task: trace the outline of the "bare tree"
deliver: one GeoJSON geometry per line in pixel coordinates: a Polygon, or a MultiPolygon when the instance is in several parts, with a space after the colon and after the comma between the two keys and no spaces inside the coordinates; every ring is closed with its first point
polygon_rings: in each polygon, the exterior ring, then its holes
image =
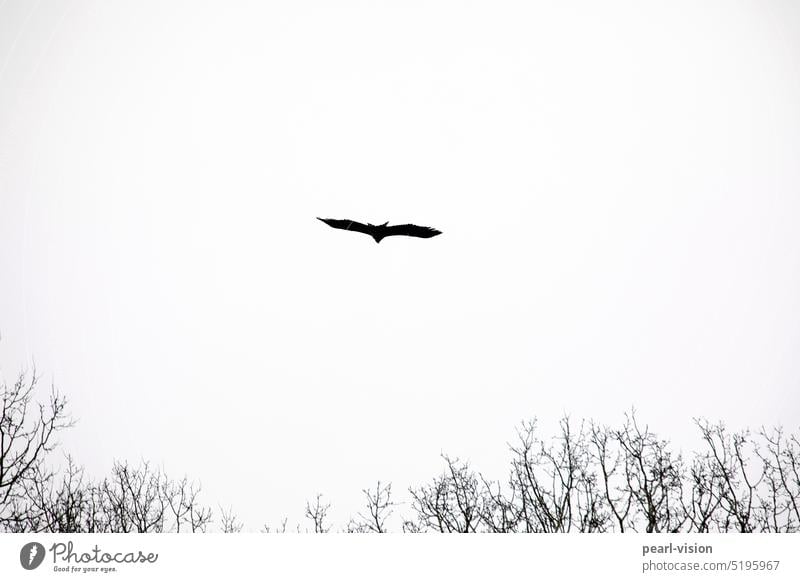
{"type": "MultiPolygon", "coordinates": [[[[57,436],[60,431],[71,426],[73,422],[66,412],[66,400],[52,386],[46,403],[37,403],[34,399],[40,379],[34,370],[29,374],[21,373],[12,386],[0,384],[0,531],[19,532],[120,532],[205,531],[211,521],[211,511],[197,502],[199,488],[185,478],[178,481],[170,479],[160,470],[155,470],[146,462],[135,468],[126,462],[115,462],[110,477],[96,483],[87,480],[83,469],[67,454],[64,469],[54,469],[49,464],[49,455],[58,445],[57,436]]],[[[223,515],[223,527],[229,527],[237,521],[229,511],[223,515]]]]}
{"type": "Polygon", "coordinates": [[[330,526],[326,523],[327,514],[330,508],[330,504],[322,504],[322,494],[317,494],[315,499],[313,505],[309,502],[306,503],[306,507],[305,514],[306,518],[312,521],[314,528],[314,533],[328,533],[330,530],[330,526]]]}
{"type": "Polygon", "coordinates": [[[25,491],[23,496],[17,497],[7,510],[6,530],[14,532],[28,532],[26,531],[77,533],[82,531],[82,517],[87,504],[87,492],[83,483],[83,470],[75,464],[71,457],[67,456],[67,468],[59,474],[60,478],[56,478],[56,472],[45,468],[43,463],[37,463],[33,468],[29,477],[23,481],[25,491]]]}
{"type": "Polygon", "coordinates": [[[773,532],[796,532],[800,527],[800,442],[796,435],[785,436],[782,428],[776,428],[768,432],[763,426],[759,433],[764,442],[764,450],[757,453],[762,462],[765,480],[768,486],[760,504],[763,512],[763,530],[773,532]]]}
{"type": "Polygon", "coordinates": [[[288,518],[284,518],[281,522],[279,526],[273,527],[267,524],[264,525],[261,530],[261,533],[286,533],[287,531],[288,518]]]}
{"type": "Polygon", "coordinates": [[[625,454],[623,466],[627,489],[633,497],[634,505],[644,519],[646,532],[678,532],[687,518],[682,511],[681,496],[682,462],[680,455],[673,455],[668,446],[668,442],[657,437],[646,426],[642,428],[635,418],[635,413],[628,414],[623,428],[615,433],[617,439],[625,454]]]}
{"type": "Polygon", "coordinates": [[[518,444],[511,446],[513,457],[510,486],[517,499],[518,514],[526,532],[567,532],[575,530],[583,532],[602,531],[606,529],[607,515],[604,510],[604,499],[591,465],[591,458],[587,434],[583,422],[576,432],[566,415],[559,423],[559,433],[551,442],[540,439],[536,434],[535,422],[524,423],[518,433],[518,444]]]}
{"type": "Polygon", "coordinates": [[[482,483],[478,476],[470,469],[468,464],[443,454],[447,469],[442,475],[434,479],[431,484],[411,489],[412,507],[416,514],[416,520],[407,520],[404,524],[404,530],[409,532],[424,531],[471,533],[479,531],[486,511],[482,483]]]}
{"type": "Polygon", "coordinates": [[[56,434],[73,423],[66,413],[66,400],[52,388],[46,404],[34,403],[33,398],[39,379],[34,369],[30,375],[21,373],[11,388],[4,383],[0,387],[0,527],[15,527],[13,523],[16,517],[13,512],[24,500],[28,485],[27,481],[35,476],[39,477],[44,471],[40,466],[45,456],[57,446],[56,434]]]}
{"type": "MultiPolygon", "coordinates": [[[[72,533],[179,532],[183,531],[204,532],[211,523],[211,510],[197,502],[199,488],[185,479],[174,481],[159,470],[153,470],[147,462],[135,467],[127,463],[114,463],[112,475],[98,483],[87,482],[83,470],[68,456],[66,469],[60,472],[45,470],[41,464],[25,483],[25,494],[13,503],[4,527],[7,531],[72,533]]],[[[229,511],[223,514],[223,529],[233,527],[237,522],[229,511]]]]}
{"type": "Polygon", "coordinates": [[[528,524],[524,522],[524,528],[520,530],[524,514],[520,506],[522,504],[518,500],[518,489],[515,484],[513,471],[510,483],[510,493],[506,494],[500,482],[488,481],[482,474],[481,478],[483,489],[483,501],[482,505],[483,511],[481,517],[486,532],[495,533],[512,533],[520,531],[526,531],[528,524]]]}
{"type": "Polygon", "coordinates": [[[720,506],[722,483],[717,472],[713,471],[713,462],[709,452],[695,453],[695,458],[688,468],[688,475],[681,482],[681,492],[680,499],[683,513],[686,517],[688,525],[686,531],[691,532],[706,533],[712,530],[716,523],[715,518],[718,513],[720,506]]]}
{"type": "Polygon", "coordinates": [[[353,533],[387,533],[386,522],[392,513],[393,504],[391,494],[391,483],[387,484],[382,484],[379,480],[374,490],[364,489],[363,492],[366,498],[366,513],[358,513],[356,517],[351,519],[346,531],[353,533]]]}
{"type": "Polygon", "coordinates": [[[718,531],[729,531],[733,529],[743,533],[757,531],[758,488],[764,477],[763,471],[751,466],[752,453],[759,454],[747,431],[729,433],[723,424],[711,425],[708,421],[696,419],[696,423],[700,430],[704,442],[710,453],[705,457],[707,461],[709,479],[717,485],[713,494],[720,510],[715,515],[714,520],[718,531]]]}
{"type": "MultiPolygon", "coordinates": [[[[169,509],[169,521],[175,525],[171,528],[178,534],[182,531],[199,532],[205,531],[211,521],[212,514],[210,509],[199,503],[198,499],[200,488],[193,483],[189,482],[187,477],[183,477],[180,481],[172,481],[164,475],[161,479],[161,491],[169,509]]],[[[230,509],[226,513],[221,511],[223,523],[223,531],[237,522],[230,509]]]]}
{"type": "MultiPolygon", "coordinates": [[[[411,515],[400,516],[403,532],[627,532],[800,532],[800,442],[797,434],[786,433],[783,428],[730,431],[723,424],[695,418],[703,447],[685,458],[636,418],[633,410],[618,429],[562,418],[555,436],[539,437],[535,420],[523,423],[510,447],[510,469],[504,481],[491,480],[473,470],[468,463],[444,454],[445,470],[426,484],[409,488],[411,515]]],[[[199,501],[200,488],[186,478],[175,480],[143,460],[138,466],[124,461],[114,462],[109,476],[98,481],[87,478],[83,468],[68,454],[62,467],[52,467],[49,457],[59,432],[73,423],[65,412],[66,400],[52,389],[46,403],[33,402],[38,376],[20,374],[13,386],[0,385],[0,532],[204,532],[214,525],[211,509],[199,501]]],[[[367,507],[349,520],[343,531],[363,533],[383,533],[398,504],[392,496],[392,486],[378,481],[374,489],[363,490],[367,507]]],[[[317,534],[332,530],[328,515],[331,506],[318,495],[305,506],[305,516],[317,534]]],[[[239,533],[244,527],[230,508],[220,507],[219,530],[239,533]]],[[[263,531],[287,532],[287,518],[276,528],[264,526],[263,531]]]]}
{"type": "Polygon", "coordinates": [[[221,519],[221,523],[220,525],[222,533],[238,533],[242,531],[243,525],[233,512],[231,508],[225,509],[220,506],[221,519]]]}
{"type": "Polygon", "coordinates": [[[793,532],[800,530],[800,445],[796,435],[786,435],[782,429],[762,430],[754,438],[747,432],[729,433],[723,425],[697,421],[706,448],[694,454],[689,463],[630,412],[620,429],[572,423],[568,417],[562,418],[557,435],[546,440],[537,436],[535,421],[523,423],[516,442],[510,446],[512,454],[510,477],[506,487],[471,471],[468,466],[446,456],[447,471],[427,485],[410,489],[414,516],[404,521],[403,531],[474,532],[587,532],[624,531],[665,532],[754,531],[793,532]]]}
{"type": "Polygon", "coordinates": [[[600,488],[604,501],[604,506],[609,514],[612,521],[612,530],[622,532],[632,528],[631,515],[633,500],[633,493],[623,485],[624,481],[620,481],[625,463],[625,451],[619,446],[613,430],[606,426],[601,427],[593,423],[590,431],[591,456],[599,476],[600,488]]]}

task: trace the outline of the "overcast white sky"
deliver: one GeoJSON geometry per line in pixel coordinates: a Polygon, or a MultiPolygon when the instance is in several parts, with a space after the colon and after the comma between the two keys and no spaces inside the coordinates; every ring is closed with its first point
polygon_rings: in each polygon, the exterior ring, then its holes
{"type": "Polygon", "coordinates": [[[797,428],[800,409],[800,4],[792,0],[651,2],[343,1],[232,2],[0,0],[0,370],[7,381],[32,362],[69,397],[78,423],[62,440],[94,476],[107,473],[113,459],[148,459],[202,481],[207,501],[233,505],[251,529],[284,516],[300,518],[305,499],[324,491],[342,517],[360,502],[360,489],[379,479],[394,481],[398,491],[439,472],[441,450],[463,456],[494,478],[504,477],[514,425],[537,415],[549,429],[563,412],[615,424],[632,405],[657,431],[684,447],[693,443],[692,416],[724,420],[734,427],[781,423],[797,428]],[[314,216],[423,224],[445,231],[435,239],[372,239],[329,229],[314,216]]]}

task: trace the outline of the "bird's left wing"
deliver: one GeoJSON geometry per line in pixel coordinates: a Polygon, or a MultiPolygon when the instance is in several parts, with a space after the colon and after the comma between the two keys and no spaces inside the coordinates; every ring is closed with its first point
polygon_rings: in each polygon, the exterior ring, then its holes
{"type": "Polygon", "coordinates": [[[325,219],[316,217],[321,221],[334,228],[352,231],[371,235],[371,231],[367,225],[355,221],[344,219],[345,220],[333,219],[325,219]]]}
{"type": "Polygon", "coordinates": [[[404,224],[402,225],[395,225],[387,227],[385,236],[400,235],[423,238],[430,238],[441,234],[441,231],[428,227],[409,224],[404,224]]]}

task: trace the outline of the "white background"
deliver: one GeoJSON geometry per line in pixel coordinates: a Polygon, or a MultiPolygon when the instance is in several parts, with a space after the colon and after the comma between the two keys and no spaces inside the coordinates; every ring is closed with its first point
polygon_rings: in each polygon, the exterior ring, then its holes
{"type": "Polygon", "coordinates": [[[529,580],[566,578],[572,580],[655,580],[796,582],[800,569],[796,555],[797,536],[792,534],[710,534],[655,536],[648,534],[629,533],[598,535],[408,535],[398,534],[378,535],[243,535],[209,534],[196,536],[176,534],[145,534],[129,536],[110,534],[0,536],[0,574],[15,580],[174,580],[178,579],[287,580],[311,580],[328,579],[405,581],[411,579],[436,580],[529,580]],[[65,545],[72,541],[74,554],[93,553],[96,545],[101,553],[159,554],[155,564],[119,564],[113,573],[54,572],[54,565],[83,567],[73,561],[65,565],[61,548],[55,564],[50,549],[57,543],[65,545]],[[739,571],[665,571],[652,564],[671,563],[714,564],[742,561],[739,571]],[[20,565],[20,551],[25,542],[39,541],[47,551],[43,562],[35,571],[25,572],[20,565]],[[673,548],[672,553],[644,553],[643,546],[669,546],[711,546],[711,553],[680,554],[673,548]],[[756,571],[743,569],[746,561],[778,561],[777,569],[756,571]],[[643,564],[649,564],[650,571],[643,572],[643,564]]]}
{"type": "Polygon", "coordinates": [[[793,2],[446,2],[154,2],[0,0],[0,366],[7,382],[31,362],[68,397],[79,424],[63,436],[64,446],[96,477],[107,473],[113,459],[147,459],[202,482],[207,502],[232,505],[251,530],[286,516],[300,518],[305,500],[321,490],[331,500],[339,523],[360,504],[360,489],[381,478],[402,491],[440,471],[442,450],[468,459],[491,478],[503,478],[516,423],[537,415],[547,432],[564,412],[616,424],[632,405],[651,427],[687,451],[696,444],[692,416],[725,420],[732,429],[780,423],[798,427],[800,375],[800,4],[793,2]],[[445,233],[431,240],[389,238],[377,246],[369,237],[328,229],[315,216],[432,225],[445,233]]]}

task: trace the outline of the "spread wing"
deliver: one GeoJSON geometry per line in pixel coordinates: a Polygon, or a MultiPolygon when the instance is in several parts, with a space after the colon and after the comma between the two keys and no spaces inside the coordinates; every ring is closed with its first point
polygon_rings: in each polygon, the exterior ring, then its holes
{"type": "Polygon", "coordinates": [[[372,229],[367,225],[357,222],[351,220],[325,219],[317,217],[317,219],[334,228],[353,231],[370,235],[372,234],[372,229]]]}
{"type": "Polygon", "coordinates": [[[441,234],[441,231],[433,228],[410,224],[387,226],[385,232],[385,236],[400,235],[423,238],[430,238],[441,234]]]}

